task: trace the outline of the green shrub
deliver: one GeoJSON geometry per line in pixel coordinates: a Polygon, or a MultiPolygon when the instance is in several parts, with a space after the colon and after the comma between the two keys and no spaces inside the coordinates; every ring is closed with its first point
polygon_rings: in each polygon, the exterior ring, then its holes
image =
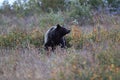
{"type": "Polygon", "coordinates": [[[76,18],[85,18],[83,17],[88,18],[90,17],[90,6],[78,5],[76,6],[75,6],[71,9],[71,13],[70,16],[76,18]]]}
{"type": "Polygon", "coordinates": [[[93,9],[98,8],[101,6],[103,6],[103,0],[89,0],[89,4],[91,5],[93,9]]]}
{"type": "Polygon", "coordinates": [[[36,47],[42,47],[44,38],[44,36],[41,30],[37,29],[33,30],[30,34],[30,40],[29,38],[30,44],[31,44],[35,46],[36,47]]]}
{"type": "Polygon", "coordinates": [[[41,6],[43,11],[48,12],[50,11],[51,8],[53,11],[63,10],[64,8],[64,0],[41,0],[42,4],[41,6]]]}
{"type": "Polygon", "coordinates": [[[16,47],[17,45],[21,45],[25,43],[23,42],[26,42],[28,38],[27,39],[27,34],[22,32],[18,32],[14,31],[16,32],[10,32],[9,34],[3,35],[0,36],[0,46],[3,47],[16,47]]]}
{"type": "Polygon", "coordinates": [[[70,6],[70,10],[67,12],[69,12],[68,16],[69,14],[70,18],[79,20],[79,23],[83,24],[89,22],[90,22],[92,14],[91,16],[91,8],[90,10],[91,6],[89,4],[87,5],[83,5],[78,2],[71,2],[70,6]]]}
{"type": "Polygon", "coordinates": [[[40,23],[40,27],[50,27],[52,25],[58,24],[56,23],[63,24],[64,22],[64,17],[63,17],[61,12],[55,13],[52,11],[49,13],[44,14],[46,15],[40,15],[40,20],[39,18],[40,23]]]}

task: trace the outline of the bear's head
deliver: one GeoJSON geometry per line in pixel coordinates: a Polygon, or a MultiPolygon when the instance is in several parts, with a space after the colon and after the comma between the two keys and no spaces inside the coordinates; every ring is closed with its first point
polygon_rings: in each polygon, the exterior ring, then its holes
{"type": "Polygon", "coordinates": [[[58,24],[56,26],[56,30],[57,34],[56,32],[57,35],[59,33],[61,37],[65,36],[66,34],[70,33],[70,30],[67,29],[58,24]]]}

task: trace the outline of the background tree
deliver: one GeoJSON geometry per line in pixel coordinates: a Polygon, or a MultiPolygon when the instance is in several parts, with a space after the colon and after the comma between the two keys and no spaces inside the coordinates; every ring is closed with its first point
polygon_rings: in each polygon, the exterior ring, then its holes
{"type": "Polygon", "coordinates": [[[11,13],[11,7],[8,1],[9,0],[4,0],[3,4],[2,2],[1,12],[7,14],[11,13]]]}
{"type": "Polygon", "coordinates": [[[51,9],[54,11],[58,11],[59,10],[63,11],[65,9],[65,5],[64,0],[41,0],[41,4],[42,2],[41,6],[42,10],[48,12],[49,12],[50,8],[51,9]]]}

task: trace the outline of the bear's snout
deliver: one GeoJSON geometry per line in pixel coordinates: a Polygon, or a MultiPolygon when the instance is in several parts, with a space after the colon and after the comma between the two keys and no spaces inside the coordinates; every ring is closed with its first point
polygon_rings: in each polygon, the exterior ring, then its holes
{"type": "Polygon", "coordinates": [[[71,31],[72,30],[68,30],[67,33],[70,33],[71,31]]]}

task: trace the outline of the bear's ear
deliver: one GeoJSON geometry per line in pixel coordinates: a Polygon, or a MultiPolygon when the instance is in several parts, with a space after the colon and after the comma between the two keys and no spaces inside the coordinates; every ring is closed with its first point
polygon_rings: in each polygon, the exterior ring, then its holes
{"type": "Polygon", "coordinates": [[[61,27],[58,23],[56,26],[57,26],[57,30],[58,29],[61,27]]]}

